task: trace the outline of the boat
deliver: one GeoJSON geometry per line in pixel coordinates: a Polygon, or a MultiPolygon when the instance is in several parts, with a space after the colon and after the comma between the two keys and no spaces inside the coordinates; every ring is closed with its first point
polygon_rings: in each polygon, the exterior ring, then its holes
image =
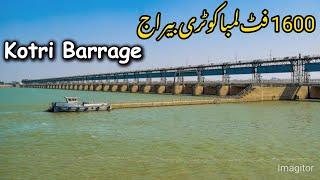
{"type": "Polygon", "coordinates": [[[50,112],[77,112],[96,111],[108,111],[112,110],[112,106],[110,104],[106,103],[93,103],[84,101],[82,102],[78,102],[78,97],[65,97],[66,102],[51,102],[50,106],[48,110],[50,112]]]}

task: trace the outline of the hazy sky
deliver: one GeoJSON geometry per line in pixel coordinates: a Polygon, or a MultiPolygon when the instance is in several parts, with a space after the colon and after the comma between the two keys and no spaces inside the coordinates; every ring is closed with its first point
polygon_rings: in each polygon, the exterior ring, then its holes
{"type": "MultiPolygon", "coordinates": [[[[269,58],[270,50],[273,57],[294,56],[300,54],[320,54],[320,39],[319,26],[313,34],[303,33],[299,34],[295,33],[281,33],[277,34],[273,32],[274,26],[271,22],[267,28],[253,34],[242,34],[237,27],[232,30],[232,36],[229,40],[217,29],[213,33],[206,35],[203,31],[186,40],[181,40],[176,37],[172,39],[163,38],[160,42],[155,41],[156,34],[148,40],[142,40],[137,37],[136,30],[140,16],[145,14],[155,18],[157,11],[162,13],[161,27],[170,22],[187,22],[193,15],[199,19],[203,9],[207,9],[211,16],[216,8],[224,1],[220,0],[181,0],[175,1],[163,0],[111,1],[105,0],[98,1],[94,0],[88,1],[81,0],[75,1],[52,0],[26,1],[5,1],[1,3],[0,20],[1,57],[0,64],[0,81],[8,81],[26,79],[33,79],[62,76],[112,72],[156,67],[175,66],[190,64],[197,64],[227,62],[238,60],[248,60],[260,58],[269,58]],[[117,62],[106,59],[102,62],[94,61],[87,63],[76,61],[66,62],[61,59],[60,45],[64,39],[71,39],[80,44],[130,45],[139,44],[144,47],[144,59],[140,61],[132,61],[129,66],[120,66],[117,62]],[[3,57],[3,44],[5,40],[16,40],[23,44],[29,44],[32,40],[42,44],[47,44],[50,40],[54,40],[57,46],[56,61],[33,62],[29,60],[25,62],[4,62],[3,57]]],[[[223,11],[226,15],[226,22],[231,23],[235,9],[240,8],[240,21],[246,22],[251,11],[255,13],[258,21],[261,17],[261,12],[264,8],[269,10],[269,17],[276,15],[312,15],[316,17],[318,27],[320,18],[320,0],[271,0],[267,1],[249,0],[236,1],[230,0],[227,8],[223,11]]]]}

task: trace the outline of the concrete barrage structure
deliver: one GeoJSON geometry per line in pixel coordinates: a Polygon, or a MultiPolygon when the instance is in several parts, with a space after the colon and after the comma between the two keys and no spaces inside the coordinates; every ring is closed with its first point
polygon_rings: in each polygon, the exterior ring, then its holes
{"type": "Polygon", "coordinates": [[[240,97],[244,100],[252,100],[256,99],[265,100],[293,99],[316,98],[320,98],[320,82],[313,82],[310,75],[311,72],[320,72],[320,56],[299,56],[294,57],[274,58],[271,60],[257,60],[244,62],[213,64],[152,69],[135,71],[118,72],[112,73],[74,76],[31,80],[24,79],[22,87],[59,89],[74,90],[121,92],[142,93],[150,93],[163,94],[168,93],[176,95],[183,94],[191,94],[197,96],[203,95],[228,96],[240,97]],[[261,80],[261,74],[266,73],[291,73],[291,81],[285,83],[274,81],[276,82],[266,83],[261,80]],[[243,74],[252,74],[252,80],[245,82],[232,83],[229,76],[236,75],[241,75],[243,74]],[[204,80],[209,76],[222,76],[221,82],[209,82],[204,80]],[[184,81],[184,77],[197,77],[197,81],[190,82],[184,81]],[[173,78],[173,81],[167,81],[167,78],[173,78]],[[161,79],[157,83],[153,79],[161,79]],[[140,79],[146,79],[143,83],[140,79]],[[250,91],[250,96],[246,93],[250,91]]]}

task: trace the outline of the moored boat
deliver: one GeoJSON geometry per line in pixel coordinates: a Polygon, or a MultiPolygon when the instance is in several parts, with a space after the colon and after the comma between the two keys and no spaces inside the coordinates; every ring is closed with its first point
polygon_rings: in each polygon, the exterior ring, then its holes
{"type": "Polygon", "coordinates": [[[77,112],[96,111],[108,111],[112,110],[112,106],[110,104],[106,103],[92,103],[84,101],[82,102],[78,102],[78,98],[76,97],[65,97],[66,102],[51,102],[51,105],[49,109],[47,110],[50,112],[77,112]]]}

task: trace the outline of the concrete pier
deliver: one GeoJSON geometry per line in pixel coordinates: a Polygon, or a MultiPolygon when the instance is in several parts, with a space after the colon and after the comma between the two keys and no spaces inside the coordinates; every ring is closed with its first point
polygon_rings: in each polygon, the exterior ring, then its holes
{"type": "Polygon", "coordinates": [[[152,89],[152,86],[150,85],[143,85],[142,88],[142,92],[145,93],[150,93],[152,89]]]}
{"type": "Polygon", "coordinates": [[[309,86],[299,86],[295,93],[295,95],[294,95],[296,99],[308,99],[309,94],[308,87],[309,86]]]}
{"type": "Polygon", "coordinates": [[[181,85],[174,85],[173,87],[173,91],[171,92],[175,95],[178,95],[182,93],[183,89],[183,86],[181,85]]]}
{"type": "Polygon", "coordinates": [[[128,85],[121,85],[120,90],[120,92],[127,92],[128,90],[128,85]]]}
{"type": "Polygon", "coordinates": [[[156,86],[156,92],[157,94],[161,94],[165,93],[166,89],[166,86],[164,85],[158,85],[160,86],[156,86]]]}
{"type": "Polygon", "coordinates": [[[218,93],[216,93],[220,96],[225,96],[229,95],[230,86],[228,85],[220,85],[222,86],[218,87],[218,93]]]}
{"type": "Polygon", "coordinates": [[[89,86],[89,90],[92,91],[94,90],[94,85],[92,84],[90,85],[89,86]]]}
{"type": "Polygon", "coordinates": [[[108,91],[110,86],[106,84],[104,84],[103,87],[103,91],[108,91]]]}
{"type": "Polygon", "coordinates": [[[130,91],[131,93],[135,93],[139,91],[139,85],[135,84],[134,84],[130,86],[130,91]]]}
{"type": "Polygon", "coordinates": [[[104,85],[100,84],[102,85],[95,85],[94,88],[95,91],[101,91],[102,90],[102,86],[104,85]]]}
{"type": "Polygon", "coordinates": [[[111,90],[113,92],[119,91],[118,90],[118,85],[112,85],[111,90]]]}

